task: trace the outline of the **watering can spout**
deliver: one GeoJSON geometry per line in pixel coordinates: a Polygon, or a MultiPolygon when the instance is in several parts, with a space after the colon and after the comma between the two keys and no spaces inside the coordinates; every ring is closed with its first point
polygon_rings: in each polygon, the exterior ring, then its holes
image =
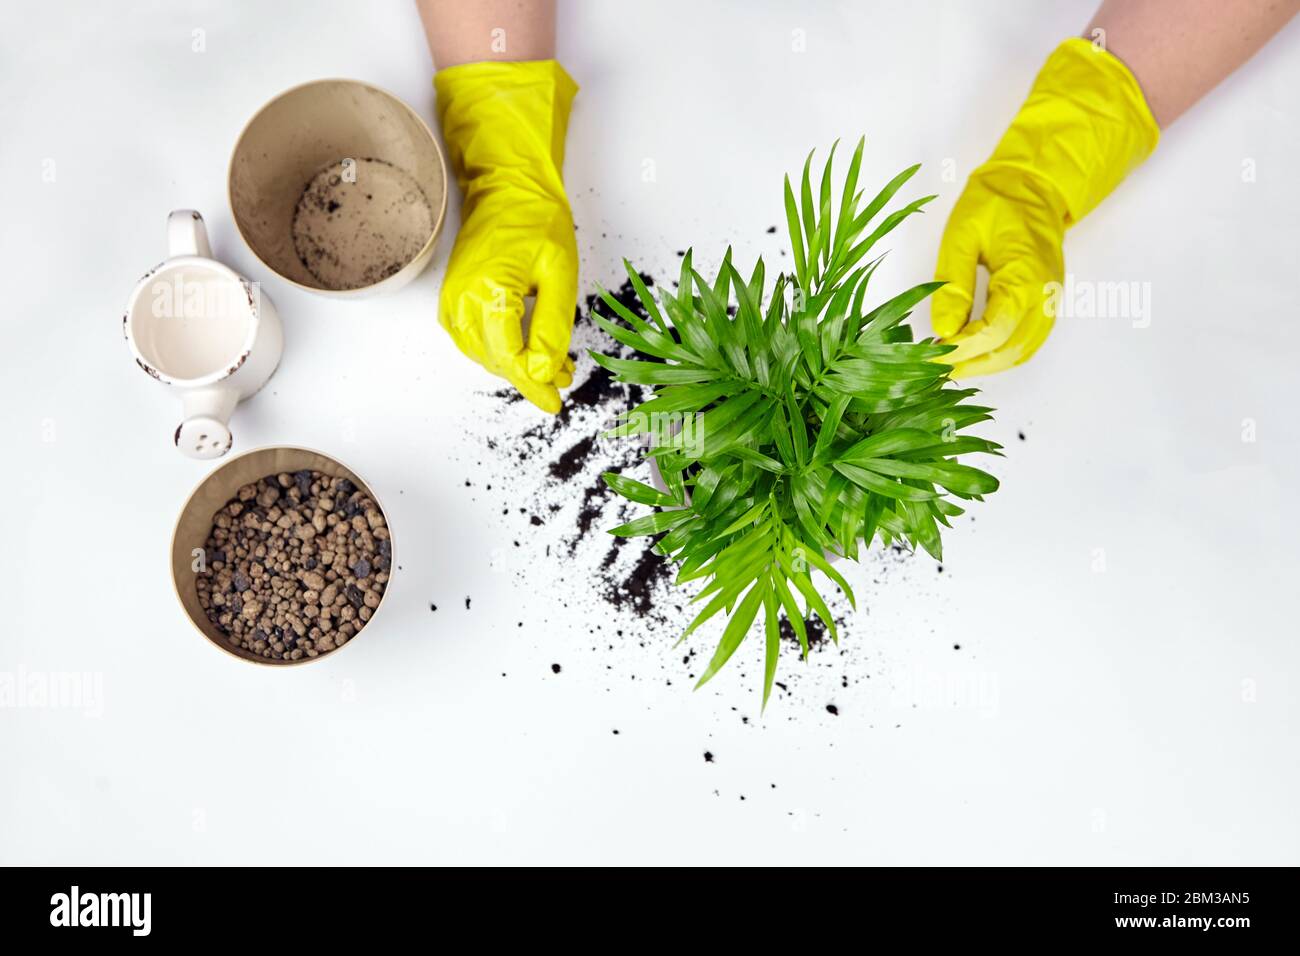
{"type": "Polygon", "coordinates": [[[239,391],[227,385],[218,384],[211,387],[187,391],[182,396],[183,421],[175,431],[175,444],[183,454],[195,459],[210,459],[223,456],[230,448],[234,440],[228,424],[239,399],[239,391]]]}

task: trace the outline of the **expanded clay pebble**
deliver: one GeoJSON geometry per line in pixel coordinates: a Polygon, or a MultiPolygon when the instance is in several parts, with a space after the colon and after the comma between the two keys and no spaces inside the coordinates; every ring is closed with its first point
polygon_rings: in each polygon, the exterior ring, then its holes
{"type": "Polygon", "coordinates": [[[244,486],[213,516],[213,526],[205,545],[206,562],[196,581],[199,602],[209,620],[235,646],[270,660],[295,661],[331,652],[353,638],[370,619],[385,592],[391,566],[391,542],[385,520],[376,503],[349,480],[312,470],[274,474],[244,486]]]}

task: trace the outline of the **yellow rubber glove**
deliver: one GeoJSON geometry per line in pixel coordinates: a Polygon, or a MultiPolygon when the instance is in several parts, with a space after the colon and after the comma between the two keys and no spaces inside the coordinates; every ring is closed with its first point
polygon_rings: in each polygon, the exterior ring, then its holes
{"type": "Polygon", "coordinates": [[[574,367],[568,355],[576,304],[578,260],[573,221],[561,178],[568,116],[577,85],[556,61],[482,62],[459,65],[437,72],[434,80],[439,118],[455,173],[464,195],[461,226],[450,257],[441,294],[439,318],[463,353],[509,381],[529,400],[552,415],[561,409],[558,389],[570,386],[574,367]],[[536,296],[526,347],[523,338],[524,296],[536,296]]]}
{"type": "Polygon", "coordinates": [[[1054,322],[1054,305],[1064,278],[1063,241],[1065,230],[1089,212],[1155,149],[1160,132],[1134,76],[1120,60],[1083,39],[1068,39],[1053,52],[1040,72],[1027,100],[988,161],[971,175],[948,220],[940,246],[935,278],[948,281],[932,298],[931,313],[935,334],[957,348],[940,360],[954,365],[955,378],[1004,370],[1029,358],[1045,340],[1054,322]],[[969,322],[978,262],[991,272],[984,316],[969,322]]]}

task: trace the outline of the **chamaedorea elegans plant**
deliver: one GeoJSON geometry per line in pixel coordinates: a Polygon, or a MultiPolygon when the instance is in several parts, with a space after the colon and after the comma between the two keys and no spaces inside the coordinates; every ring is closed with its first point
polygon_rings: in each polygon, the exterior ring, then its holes
{"type": "Polygon", "coordinates": [[[612,530],[616,536],[662,535],[655,548],[679,563],[678,584],[706,579],[695,601],[703,605],[682,638],[721,611],[730,614],[719,645],[696,687],[709,680],[729,659],[762,614],[766,640],[764,706],[774,685],[783,613],[807,655],[806,615],[816,614],[837,641],[836,624],[810,573],[819,569],[857,606],[850,585],[827,559],[834,554],[854,559],[878,537],[884,546],[899,541],[941,557],[940,527],[964,510],[952,499],[975,500],[999,487],[996,478],[957,459],[974,452],[998,453],[1000,445],[959,432],[990,417],[990,408],[967,403],[976,390],[955,387],[941,358],[952,347],[914,340],[906,320],[914,307],[943,283],[925,282],[867,310],[868,284],[882,257],[867,258],[881,238],[935,197],[920,198],[878,219],[878,215],[920,166],[902,171],[864,206],[857,186],[864,143],[858,142],[837,207],[832,208],[832,148],[814,197],[808,156],[797,201],[787,176],[785,206],[795,268],[767,287],[761,258],[747,279],[734,268],[729,250],[712,282],[695,270],[687,252],[675,293],[661,288],[657,301],[630,263],[627,272],[649,319],[639,316],[601,290],[611,314],[595,319],[607,333],[642,357],[627,359],[592,353],[595,360],[624,382],[653,387],[653,397],[623,415],[612,436],[649,436],[647,454],[653,457],[667,492],[615,473],[603,476],[615,493],[657,510],[612,530]]]}

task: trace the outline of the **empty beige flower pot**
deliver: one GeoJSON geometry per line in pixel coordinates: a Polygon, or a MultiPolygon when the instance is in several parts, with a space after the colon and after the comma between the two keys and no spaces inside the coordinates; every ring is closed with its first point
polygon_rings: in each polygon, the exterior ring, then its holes
{"type": "Polygon", "coordinates": [[[335,297],[392,292],[414,279],[429,262],[446,213],[447,173],[442,150],[428,125],[409,105],[378,87],[355,80],[329,79],[306,83],[278,95],[254,115],[240,135],[231,160],[228,181],[230,205],[239,232],[260,261],[283,278],[312,291],[335,297]]]}
{"type": "Polygon", "coordinates": [[[388,600],[387,596],[397,569],[394,552],[389,551],[389,579],[378,605],[373,610],[369,621],[350,639],[334,650],[297,660],[266,658],[236,645],[210,621],[200,603],[197,582],[208,560],[206,544],[214,522],[214,515],[236,495],[241,487],[271,475],[311,470],[350,480],[360,492],[373,500],[388,526],[390,548],[394,548],[392,529],[382,505],[366,483],[353,471],[332,457],[310,449],[287,446],[276,446],[255,449],[228,459],[202,481],[190,495],[182,510],[174,531],[171,548],[172,573],[175,590],[183,609],[196,629],[212,644],[228,654],[257,664],[284,667],[332,658],[371,634],[377,617],[388,600]]]}

